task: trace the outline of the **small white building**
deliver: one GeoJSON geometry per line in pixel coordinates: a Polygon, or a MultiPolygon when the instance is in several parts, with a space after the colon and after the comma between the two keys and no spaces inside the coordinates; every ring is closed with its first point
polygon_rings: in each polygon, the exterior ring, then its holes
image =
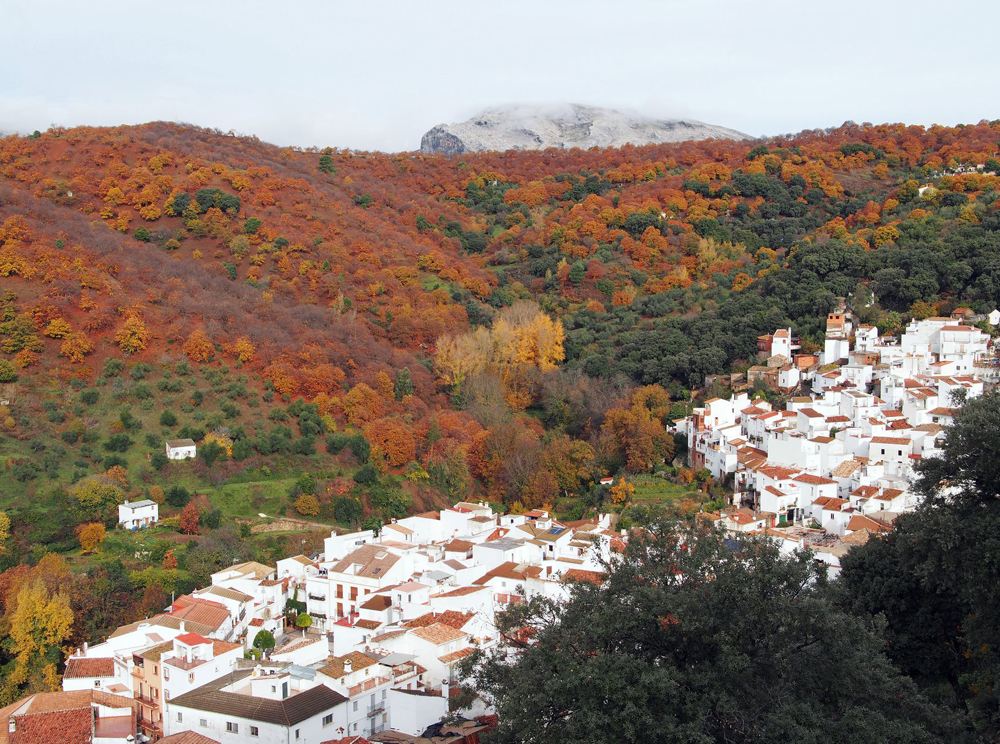
{"type": "Polygon", "coordinates": [[[165,445],[166,455],[169,460],[178,460],[194,458],[197,454],[195,442],[191,439],[179,439],[177,440],[166,440],[165,445]]]}
{"type": "Polygon", "coordinates": [[[127,530],[136,530],[156,523],[159,519],[158,504],[152,500],[146,499],[139,501],[131,502],[127,500],[118,506],[118,524],[127,530]]]}

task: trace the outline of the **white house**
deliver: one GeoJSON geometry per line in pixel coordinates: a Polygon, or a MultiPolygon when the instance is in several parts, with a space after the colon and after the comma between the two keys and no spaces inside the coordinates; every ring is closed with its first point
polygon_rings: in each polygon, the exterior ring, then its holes
{"type": "Polygon", "coordinates": [[[156,523],[159,519],[158,504],[151,500],[147,499],[130,503],[127,499],[123,504],[118,506],[118,524],[127,530],[136,530],[156,523]]]}
{"type": "Polygon", "coordinates": [[[253,670],[240,670],[168,701],[164,732],[169,735],[186,731],[193,731],[225,744],[233,744],[251,741],[263,744],[317,744],[342,737],[346,729],[346,697],[321,684],[296,692],[290,686],[289,674],[279,674],[259,667],[253,670]]]}
{"type": "Polygon", "coordinates": [[[191,439],[179,439],[177,440],[167,440],[165,443],[166,455],[168,459],[175,460],[187,459],[196,457],[196,447],[195,442],[191,439]]]}

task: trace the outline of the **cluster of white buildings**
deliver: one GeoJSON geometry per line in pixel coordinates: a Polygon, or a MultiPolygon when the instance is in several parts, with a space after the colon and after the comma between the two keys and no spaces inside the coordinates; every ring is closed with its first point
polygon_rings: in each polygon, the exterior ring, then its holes
{"type": "MultiPolygon", "coordinates": [[[[103,643],[78,649],[67,662],[63,680],[64,691],[102,696],[134,710],[133,741],[323,743],[365,737],[372,741],[412,742],[448,715],[460,662],[478,649],[498,643],[494,613],[529,596],[566,597],[570,580],[600,581],[601,562],[624,545],[625,535],[611,530],[610,516],[572,523],[556,522],[544,511],[499,516],[484,503],[460,503],[450,508],[393,521],[378,534],[368,531],[327,537],[323,554],[285,558],[272,567],[250,561],[213,574],[211,585],[178,598],[162,614],[119,628],[103,643]],[[314,622],[307,631],[286,627],[286,614],[303,606],[314,622]],[[266,629],[277,642],[262,658],[251,658],[256,636],[266,629]]],[[[479,702],[461,711],[469,721],[446,732],[448,741],[471,741],[487,727],[475,719],[487,713],[479,702]]]]}
{"type": "MultiPolygon", "coordinates": [[[[790,550],[807,544],[836,571],[842,553],[873,533],[887,529],[898,514],[915,508],[917,499],[910,489],[915,461],[940,454],[942,434],[954,419],[953,396],[958,391],[971,398],[982,394],[985,386],[996,382],[997,364],[986,333],[964,322],[960,314],[911,322],[899,339],[882,339],[874,326],[856,326],[850,316],[838,312],[828,316],[826,341],[821,355],[800,355],[776,360],[775,368],[796,370],[795,390],[808,384],[811,394],[789,397],[784,411],[742,391],[730,399],[712,398],[690,416],[675,422],[676,431],[686,435],[691,466],[708,469],[716,479],[732,478],[735,493],[732,508],[710,516],[734,531],[767,531],[790,550]]],[[[783,329],[766,338],[768,354],[778,347],[792,354],[791,331],[783,329]]]]}

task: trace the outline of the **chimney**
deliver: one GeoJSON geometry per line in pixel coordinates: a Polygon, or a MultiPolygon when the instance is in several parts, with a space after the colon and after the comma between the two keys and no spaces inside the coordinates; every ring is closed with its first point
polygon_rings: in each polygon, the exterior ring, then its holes
{"type": "Polygon", "coordinates": [[[85,641],[83,644],[83,650],[82,655],[86,655],[86,653],[88,649],[88,643],[85,641]]]}
{"type": "Polygon", "coordinates": [[[184,620],[180,621],[179,629],[181,634],[185,633],[186,631],[186,625],[184,620]]]}
{"type": "Polygon", "coordinates": [[[344,670],[345,674],[353,672],[353,662],[349,658],[344,661],[344,670]]]}

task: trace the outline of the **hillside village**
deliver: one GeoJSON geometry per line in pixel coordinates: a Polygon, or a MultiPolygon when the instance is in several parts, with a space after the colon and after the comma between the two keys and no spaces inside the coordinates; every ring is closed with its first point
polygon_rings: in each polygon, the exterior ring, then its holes
{"type": "MultiPolygon", "coordinates": [[[[495,613],[530,596],[566,598],[570,581],[601,581],[604,563],[628,541],[626,530],[615,531],[611,514],[575,522],[556,521],[544,510],[498,515],[485,503],[461,502],[452,507],[392,521],[377,532],[330,533],[320,554],[287,557],[272,566],[245,562],[211,575],[211,585],[174,599],[164,613],[119,628],[100,644],[78,648],[66,662],[61,693],[37,693],[6,708],[11,735],[39,727],[91,727],[94,738],[108,744],[135,740],[177,742],[275,741],[326,742],[472,742],[491,726],[491,712],[481,702],[459,698],[457,665],[474,651],[498,644],[495,613]]],[[[898,339],[879,336],[876,327],[859,325],[848,311],[829,314],[824,348],[820,354],[801,354],[791,328],[758,339],[764,380],[789,397],[784,411],[736,386],[731,399],[713,398],[674,425],[687,438],[690,464],[734,485],[731,507],[702,516],[731,532],[767,534],[786,552],[809,547],[836,575],[843,555],[918,505],[910,484],[915,460],[938,454],[941,436],[952,420],[954,393],[977,397],[996,380],[997,364],[989,338],[960,308],[951,316],[912,321],[898,339]]]]}
{"type": "MultiPolygon", "coordinates": [[[[716,479],[732,478],[734,489],[731,507],[705,516],[736,532],[759,532],[775,538],[786,552],[808,547],[837,574],[842,556],[854,545],[864,544],[872,534],[889,530],[898,514],[914,510],[919,500],[911,490],[914,461],[939,454],[942,435],[954,417],[956,396],[977,397],[996,383],[1000,364],[989,336],[973,324],[972,310],[958,307],[950,316],[912,320],[898,338],[880,337],[877,327],[857,324],[857,317],[844,308],[827,316],[824,348],[819,354],[797,353],[800,344],[789,328],[758,338],[759,355],[766,366],[750,367],[747,382],[756,374],[774,391],[790,396],[784,411],[759,398],[750,399],[745,386],[737,382],[731,399],[710,398],[690,416],[674,422],[676,432],[686,435],[691,464],[708,469],[716,479]],[[811,394],[797,395],[805,385],[811,394]]],[[[1000,321],[997,310],[977,320],[1000,321]]]]}
{"type": "Polygon", "coordinates": [[[335,741],[427,742],[473,742],[491,723],[481,703],[457,702],[456,666],[476,649],[497,644],[494,613],[531,595],[567,597],[567,582],[601,580],[601,562],[622,546],[626,536],[611,529],[610,516],[561,524],[539,510],[520,515],[496,515],[486,503],[461,503],[447,509],[416,515],[387,524],[378,535],[370,530],[327,537],[322,554],[289,557],[272,566],[249,562],[213,574],[211,585],[174,599],[164,613],[117,629],[102,643],[77,649],[66,661],[62,692],[35,694],[5,708],[13,744],[19,731],[93,726],[93,740],[113,744],[134,740],[178,742],[277,741],[310,744],[335,741]],[[257,642],[260,635],[274,638],[274,644],[257,642]]]}

